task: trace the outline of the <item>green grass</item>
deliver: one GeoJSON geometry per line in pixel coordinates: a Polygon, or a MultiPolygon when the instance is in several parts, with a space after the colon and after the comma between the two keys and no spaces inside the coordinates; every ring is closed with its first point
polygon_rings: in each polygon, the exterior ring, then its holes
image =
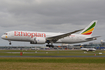
{"type": "Polygon", "coordinates": [[[73,58],[75,57],[69,58],[52,58],[48,57],[50,58],[0,58],[0,62],[25,62],[38,63],[105,63],[105,58],[98,58],[94,57],[90,58],[73,58]]]}
{"type": "Polygon", "coordinates": [[[16,62],[18,63],[10,62],[1,62],[0,65],[0,70],[35,70],[33,69],[38,70],[105,70],[105,64],[101,63],[97,63],[99,64],[95,63],[34,63],[26,62],[28,63],[24,62],[16,62]]]}
{"type": "MultiPolygon", "coordinates": [[[[0,57],[0,70],[31,70],[35,69],[36,70],[105,70],[105,59],[104,57],[66,57],[68,58],[64,57],[28,57],[30,58],[24,57],[0,57]]],[[[83,52],[85,51],[77,50],[68,50],[64,51],[66,50],[60,51],[62,50],[51,51],[47,50],[49,51],[37,51],[37,53],[35,53],[35,50],[27,50],[29,51],[21,50],[0,50],[0,56],[20,56],[20,52],[32,52],[30,53],[23,53],[23,56],[94,56],[95,53],[96,55],[97,56],[102,56],[98,54],[100,53],[98,52],[102,52],[103,54],[101,55],[105,56],[105,51],[101,51],[100,49],[100,51],[90,52],[90,51],[86,53],[83,52]],[[9,53],[6,52],[11,52],[9,53]],[[16,53],[17,52],[19,53],[16,53]]]]}
{"type": "Polygon", "coordinates": [[[20,52],[23,52],[23,56],[94,56],[95,53],[97,57],[98,56],[105,56],[105,51],[101,51],[101,50],[93,52],[94,51],[90,51],[86,53],[83,53],[86,51],[76,50],[58,50],[50,51],[52,50],[48,51],[50,50],[44,51],[40,51],[42,50],[37,51],[37,52],[36,54],[36,50],[26,50],[28,51],[24,50],[0,50],[0,56],[20,56],[20,52]],[[99,54],[99,52],[102,52],[104,54],[99,54]],[[27,53],[28,52],[30,53],[27,53]]]}

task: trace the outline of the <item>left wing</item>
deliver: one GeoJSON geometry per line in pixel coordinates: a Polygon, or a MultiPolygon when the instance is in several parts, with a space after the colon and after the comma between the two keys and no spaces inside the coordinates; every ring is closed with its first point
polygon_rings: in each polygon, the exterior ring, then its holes
{"type": "Polygon", "coordinates": [[[68,36],[72,34],[80,31],[84,29],[79,29],[81,30],[76,30],[72,32],[66,33],[64,34],[51,37],[49,37],[46,39],[54,42],[55,42],[60,39],[68,36]]]}

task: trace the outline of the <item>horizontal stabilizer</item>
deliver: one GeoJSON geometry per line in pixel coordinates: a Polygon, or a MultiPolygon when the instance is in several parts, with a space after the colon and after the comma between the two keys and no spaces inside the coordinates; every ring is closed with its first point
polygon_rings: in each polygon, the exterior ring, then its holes
{"type": "Polygon", "coordinates": [[[85,39],[89,41],[92,40],[97,40],[98,37],[102,37],[100,36],[94,36],[96,37],[92,37],[85,39]]]}

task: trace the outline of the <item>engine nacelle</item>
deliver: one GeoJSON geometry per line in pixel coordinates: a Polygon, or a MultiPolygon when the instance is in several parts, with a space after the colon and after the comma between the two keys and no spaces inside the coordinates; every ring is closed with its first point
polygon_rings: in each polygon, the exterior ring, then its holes
{"type": "Polygon", "coordinates": [[[42,37],[35,37],[37,38],[32,38],[31,42],[29,43],[32,44],[45,44],[46,43],[46,39],[42,37]]]}

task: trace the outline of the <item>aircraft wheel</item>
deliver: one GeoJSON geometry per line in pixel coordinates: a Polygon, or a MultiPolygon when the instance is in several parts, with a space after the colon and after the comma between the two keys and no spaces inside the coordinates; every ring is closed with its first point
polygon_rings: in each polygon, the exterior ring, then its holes
{"type": "Polygon", "coordinates": [[[8,44],[11,45],[11,42],[8,44]]]}

